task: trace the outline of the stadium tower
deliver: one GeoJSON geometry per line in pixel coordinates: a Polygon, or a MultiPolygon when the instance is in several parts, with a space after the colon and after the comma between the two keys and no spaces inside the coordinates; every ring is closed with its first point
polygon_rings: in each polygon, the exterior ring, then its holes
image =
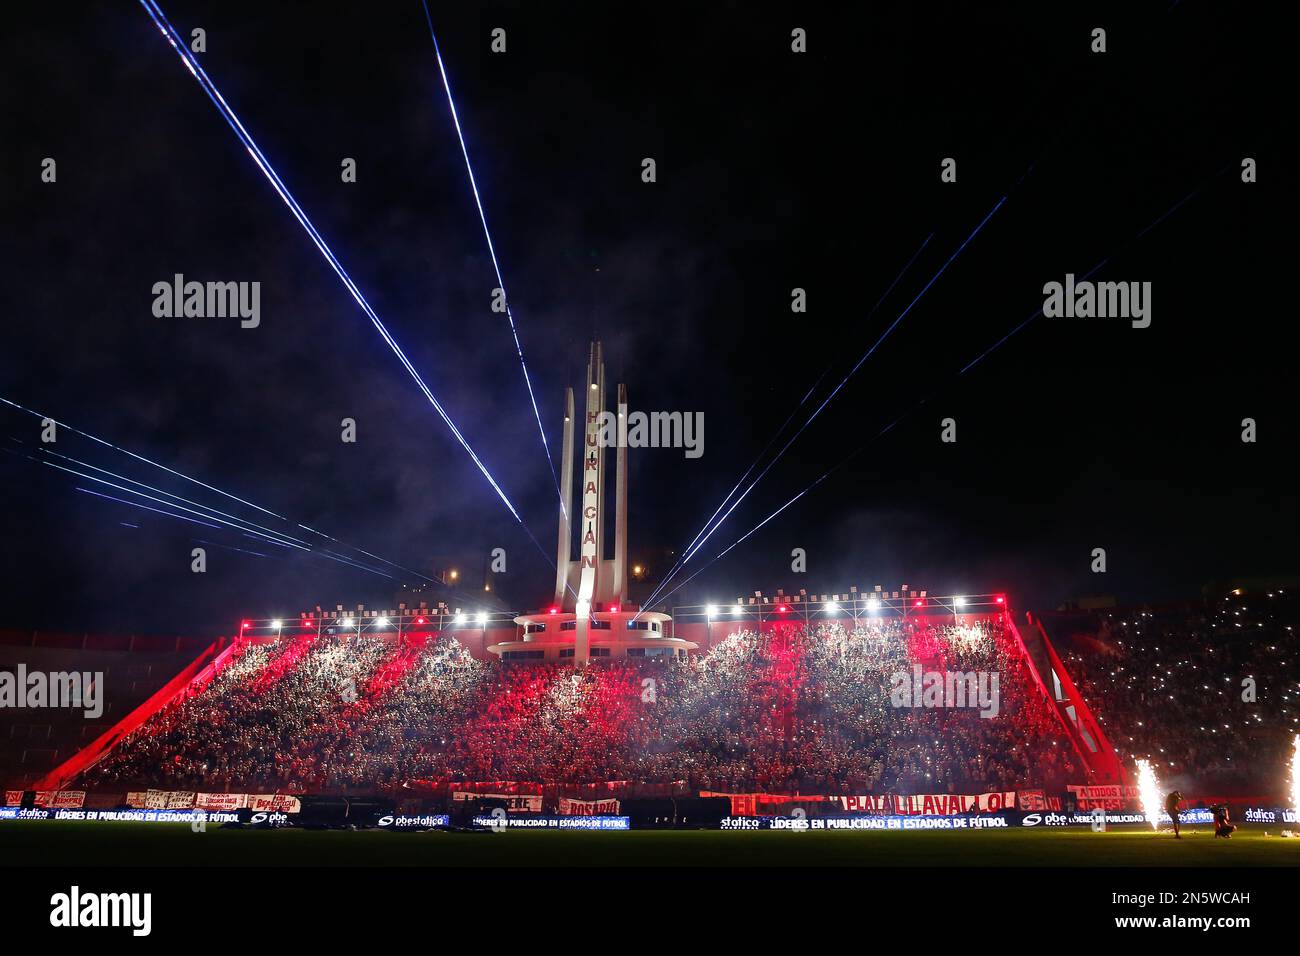
{"type": "Polygon", "coordinates": [[[627,548],[627,386],[619,384],[616,414],[606,410],[606,383],[601,343],[591,343],[584,388],[585,406],[583,436],[579,452],[580,493],[574,496],[575,428],[575,402],[572,388],[566,388],[561,467],[562,504],[559,517],[555,586],[552,605],[542,612],[518,616],[514,621],[524,629],[520,640],[491,645],[488,650],[507,660],[569,660],[583,665],[592,657],[623,657],[684,656],[699,645],[669,636],[672,617],[663,613],[643,612],[628,601],[627,548]],[[613,558],[606,558],[607,448],[615,447],[615,496],[613,558]],[[578,557],[572,557],[575,525],[578,537],[578,557]]]}

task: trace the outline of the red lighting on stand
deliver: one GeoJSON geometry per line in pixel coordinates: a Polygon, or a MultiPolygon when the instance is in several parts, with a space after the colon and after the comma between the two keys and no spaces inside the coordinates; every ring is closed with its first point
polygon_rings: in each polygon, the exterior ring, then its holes
{"type": "Polygon", "coordinates": [[[778,613],[784,613],[788,610],[786,605],[779,605],[777,608],[778,613]]]}
{"type": "Polygon", "coordinates": [[[421,625],[425,623],[425,618],[423,617],[419,617],[416,619],[416,623],[421,625]]]}
{"type": "Polygon", "coordinates": [[[241,629],[246,629],[250,627],[250,622],[246,621],[244,621],[241,625],[241,629]]]}
{"type": "Polygon", "coordinates": [[[610,613],[618,614],[619,610],[619,606],[615,604],[609,608],[610,613]]]}
{"type": "Polygon", "coordinates": [[[549,608],[548,613],[553,614],[558,614],[558,608],[554,606],[549,608]]]}
{"type": "Polygon", "coordinates": [[[1005,596],[996,596],[996,603],[1000,605],[1005,603],[1005,596]]]}

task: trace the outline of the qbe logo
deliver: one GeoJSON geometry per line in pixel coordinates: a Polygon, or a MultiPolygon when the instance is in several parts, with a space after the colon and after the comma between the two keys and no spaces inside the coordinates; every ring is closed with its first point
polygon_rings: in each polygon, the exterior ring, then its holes
{"type": "Polygon", "coordinates": [[[1068,824],[1070,820],[1066,816],[1054,813],[1049,813],[1045,815],[1037,813],[1032,813],[1026,815],[1022,820],[1022,826],[1031,827],[1040,825],[1051,826],[1064,826],[1068,824]]]}

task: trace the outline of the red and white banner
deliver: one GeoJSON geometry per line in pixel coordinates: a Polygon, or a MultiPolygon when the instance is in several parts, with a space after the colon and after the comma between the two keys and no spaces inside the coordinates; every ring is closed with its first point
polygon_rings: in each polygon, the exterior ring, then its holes
{"type": "Polygon", "coordinates": [[[731,815],[736,816],[753,816],[757,815],[758,794],[738,794],[701,791],[700,798],[726,797],[731,800],[731,815]]]}
{"type": "Polygon", "coordinates": [[[453,791],[453,801],[464,801],[480,799],[487,799],[505,802],[507,809],[514,812],[541,813],[543,799],[541,794],[509,794],[481,793],[466,791],[453,791]]]}
{"type": "Polygon", "coordinates": [[[171,792],[152,789],[145,791],[132,791],[127,793],[126,798],[127,806],[134,809],[168,809],[171,792]]]}
{"type": "Polygon", "coordinates": [[[1137,786],[1117,785],[1067,785],[1067,791],[1075,796],[1078,809],[1087,810],[1098,808],[1110,810],[1123,810],[1126,804],[1133,804],[1141,799],[1137,786]]]}
{"type": "Polygon", "coordinates": [[[20,790],[5,790],[5,806],[19,806],[22,801],[24,791],[20,790]]]}
{"type": "Polygon", "coordinates": [[[297,796],[276,794],[274,795],[248,795],[247,800],[248,808],[255,811],[289,813],[297,813],[301,811],[301,801],[297,796]]]}
{"type": "Polygon", "coordinates": [[[83,807],[86,795],[86,791],[37,791],[35,797],[35,806],[44,808],[61,809],[79,809],[83,807]]]}
{"type": "Polygon", "coordinates": [[[1048,796],[1044,790],[1040,789],[1018,791],[1018,801],[1019,809],[1023,811],[1058,811],[1062,809],[1060,796],[1048,796]]]}
{"type": "Polygon", "coordinates": [[[844,810],[848,812],[878,814],[890,814],[894,812],[892,796],[884,795],[865,795],[861,796],[845,796],[840,798],[844,810]]]}
{"type": "Polygon", "coordinates": [[[922,815],[953,815],[965,813],[988,812],[997,812],[1016,808],[1016,795],[1014,791],[978,794],[976,795],[915,795],[897,798],[896,804],[900,813],[922,815]]]}
{"type": "Polygon", "coordinates": [[[560,815],[569,816],[594,816],[619,815],[620,801],[614,798],[598,800],[584,800],[565,798],[560,798],[559,805],[560,815]]]}
{"type": "Polygon", "coordinates": [[[1009,791],[967,795],[932,794],[912,795],[879,795],[847,796],[840,798],[844,809],[849,812],[881,814],[941,816],[988,812],[997,812],[1016,808],[1016,792],[1009,791]]]}
{"type": "Polygon", "coordinates": [[[197,793],[194,804],[195,808],[210,811],[231,811],[243,808],[247,802],[247,795],[243,794],[211,793],[197,793]]]}

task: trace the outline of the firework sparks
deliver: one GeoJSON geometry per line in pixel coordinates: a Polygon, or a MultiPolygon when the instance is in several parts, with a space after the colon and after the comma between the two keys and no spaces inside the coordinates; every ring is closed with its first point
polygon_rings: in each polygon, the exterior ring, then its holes
{"type": "Polygon", "coordinates": [[[1290,794],[1292,807],[1300,816],[1300,734],[1295,734],[1293,752],[1291,762],[1291,789],[1290,794]]]}
{"type": "Polygon", "coordinates": [[[1138,785],[1140,799],[1143,811],[1154,829],[1158,829],[1160,818],[1161,807],[1158,782],[1151,764],[1145,759],[1136,760],[1139,772],[1138,785]]]}

